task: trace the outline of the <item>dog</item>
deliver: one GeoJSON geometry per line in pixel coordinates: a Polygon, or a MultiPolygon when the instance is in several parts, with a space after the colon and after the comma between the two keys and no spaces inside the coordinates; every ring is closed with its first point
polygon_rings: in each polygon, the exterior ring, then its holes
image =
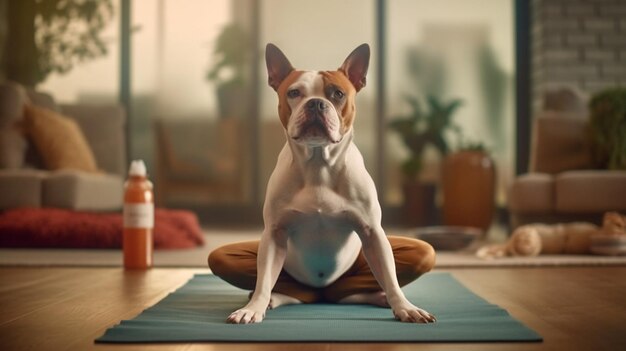
{"type": "Polygon", "coordinates": [[[402,284],[406,284],[431,269],[434,264],[434,250],[427,243],[414,239],[393,239],[403,241],[398,250],[407,250],[403,262],[410,261],[401,272],[396,272],[394,250],[381,225],[381,210],[374,182],[366,170],[362,156],[354,143],[355,95],[365,86],[370,54],[369,45],[359,45],[345,60],[337,71],[316,71],[296,70],[278,47],[268,43],[266,50],[268,83],[278,94],[278,114],[286,136],[286,143],[279,155],[276,166],[269,180],[263,209],[264,229],[260,241],[247,243],[246,249],[236,245],[214,251],[209,257],[209,264],[214,273],[237,286],[253,290],[249,301],[244,307],[233,312],[227,319],[228,323],[244,324],[262,322],[267,309],[290,303],[315,302],[316,298],[297,297],[288,291],[309,289],[312,293],[327,290],[328,299],[340,303],[368,303],[391,308],[396,319],[405,322],[430,323],[436,320],[432,314],[412,304],[402,293],[397,275],[402,276],[402,284]]]}

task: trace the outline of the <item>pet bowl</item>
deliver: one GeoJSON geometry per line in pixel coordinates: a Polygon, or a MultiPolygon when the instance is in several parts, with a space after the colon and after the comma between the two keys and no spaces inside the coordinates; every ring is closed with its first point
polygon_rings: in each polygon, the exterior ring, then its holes
{"type": "Polygon", "coordinates": [[[465,248],[472,244],[475,240],[483,235],[483,231],[477,228],[470,227],[450,226],[432,226],[430,227],[424,227],[416,229],[413,233],[416,238],[427,242],[432,245],[435,250],[460,250],[465,248]]]}
{"type": "Polygon", "coordinates": [[[597,235],[591,235],[591,252],[598,255],[626,255],[626,236],[619,236],[597,235]]]}

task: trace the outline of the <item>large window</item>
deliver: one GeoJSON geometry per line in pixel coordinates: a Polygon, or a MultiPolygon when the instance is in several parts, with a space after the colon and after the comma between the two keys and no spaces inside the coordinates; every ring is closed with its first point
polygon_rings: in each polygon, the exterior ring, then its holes
{"type": "MultiPolygon", "coordinates": [[[[498,176],[498,201],[503,205],[506,187],[514,173],[514,59],[513,2],[497,0],[442,0],[438,1],[416,0],[396,0],[387,2],[386,54],[387,90],[387,118],[413,113],[406,96],[415,97],[427,112],[429,95],[443,105],[457,99],[461,99],[461,105],[453,115],[453,121],[460,126],[465,141],[482,142],[488,147],[496,161],[498,176]]],[[[384,199],[388,205],[400,205],[403,197],[401,186],[403,180],[399,165],[407,156],[407,152],[397,136],[389,131],[386,138],[386,191],[384,199]]],[[[425,182],[438,182],[440,170],[440,158],[433,148],[426,150],[420,178],[425,182]]],[[[456,133],[448,133],[448,143],[453,148],[458,147],[456,133]]]]}
{"type": "MultiPolygon", "coordinates": [[[[105,55],[79,62],[74,55],[71,61],[75,62],[70,70],[62,73],[55,71],[49,74],[43,82],[37,86],[37,89],[45,91],[53,95],[57,103],[116,103],[119,97],[120,37],[120,9],[119,0],[111,1],[112,9],[111,17],[105,16],[108,21],[106,26],[97,35],[105,46],[105,55]]],[[[61,59],[62,54],[56,53],[57,59],[61,59]]],[[[68,34],[57,33],[62,38],[68,34]]],[[[36,28],[42,24],[35,21],[36,28]]],[[[82,24],[75,21],[72,25],[82,24]]],[[[69,61],[68,56],[62,59],[69,61]]],[[[89,45],[94,45],[90,41],[89,45]]],[[[103,2],[98,6],[102,6],[103,2]]]]}
{"type": "Polygon", "coordinates": [[[131,148],[133,157],[145,159],[156,178],[157,199],[160,205],[177,204],[241,204],[250,202],[250,171],[246,132],[247,109],[240,107],[246,103],[248,96],[251,43],[249,39],[248,21],[236,20],[235,12],[237,7],[235,1],[160,0],[156,1],[133,1],[132,11],[131,114],[131,148]],[[237,89],[229,89],[234,85],[239,85],[237,89]]]}
{"type": "MultiPolygon", "coordinates": [[[[120,90],[120,68],[126,60],[130,71],[129,108],[130,157],[145,159],[156,182],[156,193],[161,205],[206,205],[225,209],[237,206],[259,211],[267,182],[284,142],[284,134],[277,115],[277,97],[268,85],[263,55],[266,43],[272,42],[284,51],[295,67],[306,69],[336,69],[353,49],[362,43],[370,43],[372,51],[367,87],[358,94],[355,141],[364,156],[366,165],[377,184],[384,208],[399,208],[403,202],[401,164],[408,152],[387,125],[394,117],[412,112],[407,95],[424,104],[428,96],[444,103],[460,98],[462,104],[453,117],[467,140],[484,142],[492,152],[498,171],[498,202],[503,205],[506,187],[513,175],[514,161],[514,2],[510,0],[346,0],[342,1],[224,0],[130,0],[130,31],[121,34],[119,10],[126,0],[114,0],[115,18],[102,33],[109,51],[106,56],[78,65],[65,75],[53,74],[40,86],[62,102],[117,102],[120,90]],[[130,38],[130,55],[124,58],[119,49],[120,38],[130,38]]],[[[437,183],[441,159],[434,150],[428,150],[420,175],[423,181],[437,183]]],[[[448,139],[452,147],[456,146],[455,134],[448,139]]]]}
{"type": "MultiPolygon", "coordinates": [[[[371,62],[377,61],[375,37],[376,31],[375,2],[358,0],[340,1],[329,0],[315,1],[300,0],[294,1],[271,0],[261,2],[260,15],[262,25],[259,51],[264,51],[264,43],[271,42],[277,45],[287,56],[294,67],[309,70],[336,70],[353,49],[363,43],[369,43],[372,48],[371,62]]],[[[261,170],[258,182],[262,199],[267,182],[276,162],[277,155],[285,141],[282,127],[278,119],[276,93],[267,84],[267,74],[264,62],[261,62],[260,79],[261,85],[258,90],[261,97],[260,120],[260,164],[261,170]]],[[[376,119],[375,108],[376,85],[377,73],[372,62],[367,78],[368,85],[357,95],[357,118],[355,122],[355,142],[364,156],[366,164],[371,173],[375,170],[376,155],[375,134],[376,119]]]]}

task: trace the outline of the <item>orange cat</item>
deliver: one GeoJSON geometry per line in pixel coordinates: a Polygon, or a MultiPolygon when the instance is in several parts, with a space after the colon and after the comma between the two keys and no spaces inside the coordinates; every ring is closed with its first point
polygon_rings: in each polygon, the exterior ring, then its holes
{"type": "Polygon", "coordinates": [[[607,237],[626,236],[626,217],[616,212],[606,212],[603,219],[603,225],[600,229],[594,224],[583,222],[550,225],[542,224],[534,224],[524,225],[517,228],[506,243],[489,245],[483,247],[477,251],[476,255],[481,258],[490,259],[508,256],[536,256],[540,254],[587,254],[591,253],[592,236],[602,236],[607,237]]]}

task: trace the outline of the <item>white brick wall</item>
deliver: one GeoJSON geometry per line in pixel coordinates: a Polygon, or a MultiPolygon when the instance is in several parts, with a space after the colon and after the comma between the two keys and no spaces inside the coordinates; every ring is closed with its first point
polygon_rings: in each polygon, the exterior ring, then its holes
{"type": "Polygon", "coordinates": [[[532,49],[532,73],[533,107],[535,111],[540,108],[541,98],[545,90],[566,85],[571,86],[589,95],[608,87],[619,85],[626,86],[626,0],[532,0],[532,49]]]}

